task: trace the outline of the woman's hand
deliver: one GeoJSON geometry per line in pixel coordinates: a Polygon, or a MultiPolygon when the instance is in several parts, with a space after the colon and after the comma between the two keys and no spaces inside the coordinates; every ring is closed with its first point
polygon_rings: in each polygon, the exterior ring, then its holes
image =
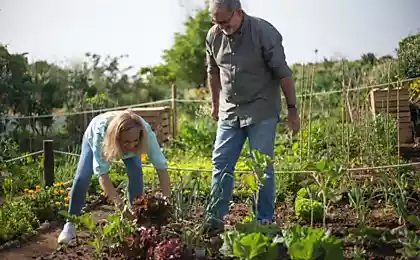
{"type": "Polygon", "coordinates": [[[167,197],[165,198],[170,198],[171,194],[171,185],[167,169],[157,169],[157,171],[159,179],[160,187],[162,191],[163,196],[167,197]]]}
{"type": "Polygon", "coordinates": [[[109,200],[114,202],[115,206],[119,207],[122,211],[124,204],[124,202],[123,201],[118,194],[117,191],[113,185],[108,174],[106,174],[99,177],[99,182],[101,187],[104,191],[107,196],[109,200]]]}
{"type": "Polygon", "coordinates": [[[128,219],[131,220],[135,219],[135,217],[133,211],[126,205],[125,205],[123,210],[122,211],[123,216],[128,219]]]}
{"type": "Polygon", "coordinates": [[[115,207],[119,208],[122,211],[124,208],[124,203],[122,199],[117,195],[118,196],[114,199],[114,203],[115,207]]]}

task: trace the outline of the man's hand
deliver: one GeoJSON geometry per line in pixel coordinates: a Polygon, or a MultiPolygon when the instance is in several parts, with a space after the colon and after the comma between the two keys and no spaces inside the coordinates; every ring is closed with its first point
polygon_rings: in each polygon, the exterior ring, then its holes
{"type": "Polygon", "coordinates": [[[218,121],[219,117],[218,115],[219,113],[219,102],[221,86],[220,76],[219,72],[215,73],[209,73],[208,76],[208,83],[210,91],[211,97],[211,101],[212,107],[211,116],[214,120],[218,121]]]}
{"type": "Polygon", "coordinates": [[[288,109],[288,119],[287,123],[289,127],[293,132],[294,135],[298,133],[300,130],[300,119],[299,114],[296,108],[290,108],[292,109],[288,109]]]}
{"type": "Polygon", "coordinates": [[[211,117],[216,121],[218,121],[219,117],[218,115],[219,113],[219,104],[212,104],[212,106],[211,117]]]}
{"type": "MultiPolygon", "coordinates": [[[[296,93],[292,77],[290,75],[289,77],[285,77],[280,80],[281,84],[281,87],[285,96],[287,104],[296,105],[296,93]]],[[[287,123],[289,127],[293,132],[293,135],[297,134],[300,130],[300,120],[298,112],[296,107],[289,107],[288,105],[288,116],[287,123]]]]}

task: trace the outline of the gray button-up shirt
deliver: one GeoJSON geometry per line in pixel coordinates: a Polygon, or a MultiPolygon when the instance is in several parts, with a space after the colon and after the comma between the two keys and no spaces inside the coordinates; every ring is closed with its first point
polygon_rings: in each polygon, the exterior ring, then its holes
{"type": "Polygon", "coordinates": [[[227,37],[216,24],[209,31],[206,38],[207,72],[213,74],[219,74],[222,88],[220,94],[219,117],[228,123],[242,127],[279,115],[281,106],[280,87],[280,79],[292,75],[292,71],[287,64],[282,43],[282,37],[275,27],[263,19],[244,14],[244,19],[241,28],[233,35],[227,37]]]}

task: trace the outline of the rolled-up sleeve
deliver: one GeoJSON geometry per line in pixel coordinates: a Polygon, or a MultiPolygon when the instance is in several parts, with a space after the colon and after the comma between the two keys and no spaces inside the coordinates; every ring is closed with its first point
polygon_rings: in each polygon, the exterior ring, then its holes
{"type": "Polygon", "coordinates": [[[91,145],[92,150],[93,154],[93,171],[96,176],[103,176],[103,175],[108,173],[110,168],[110,164],[106,161],[103,159],[102,150],[103,136],[99,133],[97,133],[92,136],[91,145]]]}
{"type": "Polygon", "coordinates": [[[147,122],[143,121],[146,129],[148,141],[148,149],[147,154],[150,159],[151,162],[156,169],[166,169],[167,167],[167,160],[160,148],[159,144],[158,143],[156,135],[149,124],[147,122]]]}
{"type": "Polygon", "coordinates": [[[211,28],[208,32],[205,42],[206,46],[206,55],[207,73],[210,74],[215,74],[219,73],[219,67],[218,67],[213,54],[212,48],[212,44],[214,35],[214,28],[211,28]]]}
{"type": "Polygon", "coordinates": [[[263,23],[265,24],[261,24],[260,33],[260,39],[262,46],[264,58],[267,64],[272,70],[275,74],[275,75],[281,79],[283,78],[292,76],[292,71],[288,65],[286,59],[285,53],[283,45],[283,37],[274,26],[268,23],[263,23]]]}

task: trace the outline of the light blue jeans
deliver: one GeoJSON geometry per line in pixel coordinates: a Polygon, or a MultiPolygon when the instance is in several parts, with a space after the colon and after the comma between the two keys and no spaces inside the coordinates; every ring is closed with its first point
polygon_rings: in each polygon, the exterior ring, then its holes
{"type": "MultiPolygon", "coordinates": [[[[234,183],[233,175],[235,166],[242,150],[246,138],[248,138],[250,149],[256,149],[263,153],[272,157],[274,154],[274,147],[279,117],[274,117],[252,125],[244,127],[234,126],[229,125],[219,119],[216,139],[212,156],[213,168],[213,172],[211,189],[216,191],[210,200],[211,205],[208,209],[208,221],[215,227],[223,224],[223,217],[228,213],[229,207],[229,201],[231,200],[234,183]]],[[[268,177],[259,192],[257,215],[257,220],[268,221],[272,222],[275,208],[275,193],[274,170],[272,164],[265,170],[268,177]]]]}
{"type": "MultiPolygon", "coordinates": [[[[80,215],[82,209],[85,203],[88,189],[90,185],[93,172],[93,153],[87,141],[83,138],[81,153],[72,188],[70,194],[69,210],[67,211],[72,215],[80,215]]],[[[137,196],[143,194],[143,182],[142,165],[140,157],[134,156],[123,160],[125,165],[128,177],[128,195],[130,204],[134,201],[137,196]]]]}

